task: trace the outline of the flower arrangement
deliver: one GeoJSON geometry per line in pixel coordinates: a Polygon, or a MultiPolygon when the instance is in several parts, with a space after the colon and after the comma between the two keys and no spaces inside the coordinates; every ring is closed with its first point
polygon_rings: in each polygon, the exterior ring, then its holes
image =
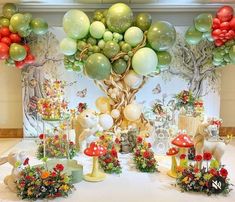
{"type": "Polygon", "coordinates": [[[212,159],[212,154],[207,152],[202,155],[196,155],[194,160],[196,161],[195,165],[191,165],[185,168],[179,167],[178,170],[177,185],[180,187],[181,191],[188,191],[201,192],[205,193],[209,195],[214,194],[219,194],[221,193],[226,195],[227,194],[231,191],[229,179],[227,178],[228,174],[228,172],[224,167],[223,165],[219,165],[219,164],[216,160],[212,159]],[[202,169],[201,166],[203,160],[206,161],[206,165],[202,169]]]}
{"type": "Polygon", "coordinates": [[[80,113],[81,113],[85,110],[87,109],[87,103],[79,103],[77,107],[77,111],[80,113]]]}
{"type": "Polygon", "coordinates": [[[70,177],[64,173],[63,174],[64,167],[62,164],[58,164],[54,167],[52,171],[48,171],[44,166],[38,167],[31,167],[27,162],[27,165],[21,172],[17,181],[16,180],[17,191],[17,195],[22,199],[34,200],[41,199],[52,199],[58,197],[67,197],[71,192],[73,188],[70,177]]]}
{"type": "Polygon", "coordinates": [[[157,162],[154,156],[154,153],[151,148],[151,144],[146,142],[141,136],[138,136],[137,138],[136,147],[134,150],[134,161],[136,165],[136,168],[142,172],[150,172],[150,173],[158,171],[157,170],[157,162]]]}
{"type": "Polygon", "coordinates": [[[52,158],[67,158],[69,153],[69,158],[71,159],[76,155],[78,151],[74,142],[70,141],[68,142],[66,134],[60,134],[52,136],[47,136],[47,138],[44,134],[40,134],[39,136],[40,142],[38,146],[37,153],[37,157],[38,159],[42,159],[44,156],[44,147],[46,151],[45,153],[47,157],[52,158]],[[45,138],[45,148],[44,145],[44,136],[45,138]],[[67,153],[68,151],[68,155],[67,153]]]}
{"type": "Polygon", "coordinates": [[[65,117],[65,116],[68,111],[68,102],[63,99],[64,92],[65,82],[56,80],[57,81],[46,80],[43,84],[43,91],[45,95],[45,98],[40,98],[38,101],[37,106],[38,112],[42,117],[43,119],[50,120],[59,120],[65,117]]]}
{"type": "Polygon", "coordinates": [[[113,142],[112,137],[111,135],[104,134],[99,137],[99,144],[100,144],[105,147],[106,147],[107,151],[105,155],[99,157],[99,163],[101,167],[104,171],[104,172],[108,173],[112,173],[119,174],[123,171],[122,170],[119,159],[118,160],[118,155],[115,144],[117,143],[113,142]]]}

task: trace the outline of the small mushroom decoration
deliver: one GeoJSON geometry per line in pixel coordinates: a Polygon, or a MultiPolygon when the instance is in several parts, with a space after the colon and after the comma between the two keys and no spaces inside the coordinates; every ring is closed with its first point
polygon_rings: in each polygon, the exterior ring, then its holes
{"type": "Polygon", "coordinates": [[[171,170],[170,170],[167,172],[168,176],[175,178],[177,177],[177,173],[176,170],[177,166],[177,162],[175,156],[178,154],[179,150],[175,147],[173,147],[169,149],[166,154],[167,156],[171,156],[172,158],[171,166],[171,170]]]}
{"type": "MultiPolygon", "coordinates": [[[[194,144],[190,136],[188,135],[184,132],[183,133],[179,133],[179,135],[173,139],[171,143],[176,146],[179,147],[179,153],[182,154],[186,154],[187,157],[187,155],[186,149],[188,149],[192,147],[193,145],[194,147],[194,144]]],[[[182,159],[180,159],[180,161],[184,160],[182,159]]],[[[180,166],[181,164],[182,162],[180,162],[180,166]]]]}
{"type": "Polygon", "coordinates": [[[89,147],[84,150],[85,155],[92,157],[93,157],[93,163],[92,172],[88,174],[85,175],[84,178],[87,181],[96,182],[101,181],[105,179],[105,174],[99,171],[98,157],[101,156],[105,155],[107,151],[105,147],[102,146],[97,144],[96,142],[92,142],[89,147]]]}

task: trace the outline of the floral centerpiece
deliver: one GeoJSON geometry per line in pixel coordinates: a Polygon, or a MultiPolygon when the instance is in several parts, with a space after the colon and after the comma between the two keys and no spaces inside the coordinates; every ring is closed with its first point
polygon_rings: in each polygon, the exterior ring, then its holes
{"type": "Polygon", "coordinates": [[[134,161],[136,165],[136,168],[142,172],[156,172],[157,170],[157,162],[154,156],[154,153],[151,148],[151,144],[146,142],[141,136],[138,136],[137,139],[136,147],[134,150],[134,161]]]}
{"type": "Polygon", "coordinates": [[[56,80],[56,81],[49,80],[45,80],[44,84],[43,82],[43,87],[44,97],[39,99],[38,102],[37,106],[38,112],[42,117],[43,119],[48,120],[59,120],[65,117],[65,116],[68,112],[68,102],[63,98],[64,94],[64,92],[65,82],[56,80]]]}
{"type": "Polygon", "coordinates": [[[101,135],[99,138],[99,143],[105,147],[106,147],[107,151],[105,155],[99,157],[99,163],[101,167],[104,171],[104,172],[108,173],[112,173],[119,174],[123,171],[122,170],[119,159],[118,158],[118,153],[116,149],[115,142],[113,142],[112,137],[113,136],[109,135],[105,134],[106,135],[101,135]]]}
{"type": "Polygon", "coordinates": [[[57,164],[54,168],[53,170],[49,171],[43,166],[37,167],[32,167],[27,163],[24,168],[21,172],[17,181],[16,180],[17,192],[18,196],[22,199],[34,200],[41,199],[51,199],[59,197],[67,197],[71,192],[73,188],[70,177],[64,173],[63,174],[64,166],[61,164],[57,164]]]}
{"type": "Polygon", "coordinates": [[[228,194],[231,190],[230,186],[231,186],[228,176],[228,172],[224,167],[223,165],[219,165],[219,164],[216,160],[212,159],[212,155],[209,153],[204,153],[202,157],[202,155],[196,155],[195,158],[196,163],[185,168],[179,167],[178,170],[177,185],[180,187],[181,191],[186,191],[201,192],[205,193],[209,195],[214,194],[228,194]],[[205,166],[201,168],[201,164],[203,160],[206,161],[206,166],[205,166]]]}
{"type": "Polygon", "coordinates": [[[50,158],[67,158],[69,154],[69,158],[71,159],[77,154],[78,150],[76,147],[75,143],[71,141],[68,141],[67,136],[66,134],[61,134],[50,136],[45,136],[45,142],[44,140],[44,134],[40,134],[39,136],[40,142],[38,146],[37,153],[37,158],[40,159],[44,157],[44,147],[45,149],[45,155],[50,158]]]}

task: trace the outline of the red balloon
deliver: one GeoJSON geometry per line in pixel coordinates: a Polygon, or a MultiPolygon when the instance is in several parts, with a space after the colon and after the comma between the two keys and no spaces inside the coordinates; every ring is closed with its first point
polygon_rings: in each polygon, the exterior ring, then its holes
{"type": "Polygon", "coordinates": [[[23,60],[21,61],[15,61],[15,65],[18,69],[22,69],[24,67],[25,63],[25,61],[23,60]]]}
{"type": "Polygon", "coordinates": [[[223,30],[230,30],[230,23],[228,22],[224,22],[220,24],[220,29],[223,30]]]}
{"type": "Polygon", "coordinates": [[[230,6],[224,6],[220,8],[217,12],[217,17],[222,21],[220,22],[224,22],[228,21],[227,22],[231,20],[233,16],[233,12],[234,12],[232,7],[230,6]]]}
{"type": "Polygon", "coordinates": [[[230,38],[230,39],[234,37],[235,37],[235,31],[231,30],[229,30],[227,34],[230,38]]]}
{"type": "Polygon", "coordinates": [[[0,59],[4,60],[2,59],[8,59],[9,57],[9,47],[4,43],[0,42],[0,59]]]}
{"type": "Polygon", "coordinates": [[[30,48],[28,44],[25,44],[23,45],[27,53],[31,52],[30,51],[30,48]]]}
{"type": "Polygon", "coordinates": [[[0,40],[1,38],[1,33],[0,35],[0,40]]]}
{"type": "Polygon", "coordinates": [[[217,29],[220,28],[220,23],[221,23],[219,19],[218,18],[214,18],[213,21],[213,26],[212,24],[213,29],[217,29]]]}
{"type": "Polygon", "coordinates": [[[18,34],[12,33],[11,32],[10,37],[11,41],[14,43],[20,43],[21,42],[21,38],[18,34]]]}
{"type": "Polygon", "coordinates": [[[25,59],[25,63],[27,64],[31,64],[35,62],[35,58],[32,54],[28,54],[25,59]]]}
{"type": "Polygon", "coordinates": [[[222,33],[220,29],[215,29],[217,30],[213,30],[212,35],[212,36],[214,39],[218,39],[220,34],[222,33]]]}
{"type": "Polygon", "coordinates": [[[8,37],[11,33],[8,27],[3,27],[1,28],[0,29],[0,34],[3,36],[1,37],[5,36],[8,37]]]}
{"type": "Polygon", "coordinates": [[[230,22],[229,21],[230,25],[230,28],[234,30],[235,30],[235,18],[234,16],[230,22]]]}
{"type": "Polygon", "coordinates": [[[1,42],[5,43],[6,45],[10,46],[12,42],[10,38],[8,37],[3,37],[2,39],[1,37],[1,42]]]}
{"type": "Polygon", "coordinates": [[[218,39],[216,40],[215,41],[215,45],[218,46],[222,46],[224,43],[222,40],[218,39]]]}

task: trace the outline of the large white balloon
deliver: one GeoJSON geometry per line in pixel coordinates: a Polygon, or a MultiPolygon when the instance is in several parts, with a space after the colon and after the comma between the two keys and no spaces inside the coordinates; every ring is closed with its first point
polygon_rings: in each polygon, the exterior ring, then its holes
{"type": "Polygon", "coordinates": [[[139,119],[141,115],[142,112],[141,109],[140,105],[133,103],[132,103],[128,105],[124,108],[124,115],[127,120],[131,121],[135,121],[139,119]]]}
{"type": "Polygon", "coordinates": [[[138,45],[143,39],[143,33],[141,29],[137,27],[130,27],[125,33],[124,38],[126,42],[130,44],[130,45],[134,47],[138,45]]]}
{"type": "Polygon", "coordinates": [[[105,130],[106,130],[110,129],[113,125],[113,118],[108,114],[101,114],[99,117],[99,123],[101,127],[105,130]]]}
{"type": "Polygon", "coordinates": [[[126,74],[125,78],[124,76],[124,81],[127,86],[128,86],[132,89],[137,89],[141,84],[143,80],[143,76],[136,73],[135,71],[131,70],[126,74]]]}
{"type": "Polygon", "coordinates": [[[76,53],[77,49],[77,45],[76,40],[72,39],[72,38],[67,37],[63,39],[60,43],[60,48],[61,52],[65,55],[72,55],[76,53]]]}
{"type": "Polygon", "coordinates": [[[137,74],[143,75],[147,75],[155,71],[158,63],[158,59],[156,53],[151,49],[146,47],[138,50],[134,55],[132,59],[132,66],[134,70],[137,74]]]}

